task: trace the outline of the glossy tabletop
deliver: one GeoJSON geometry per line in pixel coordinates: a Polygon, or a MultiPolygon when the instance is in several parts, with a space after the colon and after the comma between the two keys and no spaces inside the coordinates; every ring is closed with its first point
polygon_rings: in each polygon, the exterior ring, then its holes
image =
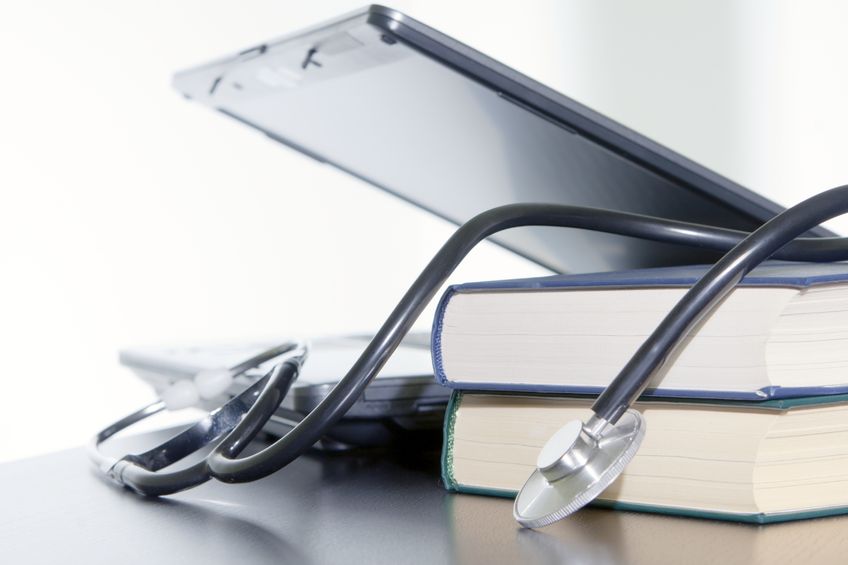
{"type": "Polygon", "coordinates": [[[446,493],[439,481],[438,452],[406,453],[383,451],[306,456],[266,480],[244,485],[212,483],[166,499],[148,500],[103,482],[89,465],[83,449],[74,449],[0,466],[0,563],[52,563],[64,561],[94,563],[372,563],[687,563],[848,563],[848,516],[766,526],[757,526],[586,508],[567,520],[538,531],[521,530],[511,518],[511,500],[446,493]]]}

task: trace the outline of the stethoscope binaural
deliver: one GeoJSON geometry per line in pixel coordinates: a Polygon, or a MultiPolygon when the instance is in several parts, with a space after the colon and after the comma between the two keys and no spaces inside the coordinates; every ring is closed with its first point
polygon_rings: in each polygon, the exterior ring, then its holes
{"type": "Polygon", "coordinates": [[[115,433],[165,408],[162,402],[155,403],[106,428],[93,439],[90,452],[95,463],[112,480],[145,496],[161,496],[184,490],[212,478],[231,483],[253,481],[277,471],[307,451],[343,417],[392,354],[432,297],[471,249],[486,237],[506,229],[530,225],[578,228],[683,245],[729,251],[682,297],[592,406],[592,416],[585,422],[568,422],[543,447],[536,462],[537,468],[516,497],[513,516],[524,527],[540,527],[565,517],[591,501],[618,476],[637,451],[646,430],[641,415],[630,407],[654,374],[700,320],[712,311],[748,272],[770,257],[794,261],[828,262],[848,259],[848,238],[798,238],[803,232],[848,211],[848,185],[820,193],[781,213],[751,233],[615,211],[548,204],[515,204],[498,207],[475,216],[453,234],[414,282],[352,367],[317,407],[284,436],[257,453],[240,457],[242,450],[255,437],[280,404],[307,357],[305,345],[294,342],[281,345],[224,372],[199,376],[195,384],[198,394],[210,397],[224,390],[233,377],[270,360],[279,359],[278,364],[261,379],[190,428],[148,452],[111,459],[100,452],[99,445],[115,433]],[[211,444],[217,444],[202,461],[179,471],[162,471],[170,465],[211,444]]]}

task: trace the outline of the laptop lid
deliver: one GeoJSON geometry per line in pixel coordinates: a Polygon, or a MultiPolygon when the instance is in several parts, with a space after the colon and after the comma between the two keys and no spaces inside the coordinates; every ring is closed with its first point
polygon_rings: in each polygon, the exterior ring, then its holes
{"type": "MultiPolygon", "coordinates": [[[[609,208],[750,231],[782,210],[780,206],[430,28],[392,9],[375,6],[307,30],[258,45],[243,52],[176,74],[173,85],[187,97],[223,113],[308,156],[337,167],[422,208],[458,224],[487,209],[514,202],[545,202],[609,208]]],[[[714,261],[716,253],[578,230],[544,227],[510,229],[492,238],[500,244],[556,272],[585,272],[714,261]]],[[[820,227],[815,235],[834,235],[820,227]]]]}

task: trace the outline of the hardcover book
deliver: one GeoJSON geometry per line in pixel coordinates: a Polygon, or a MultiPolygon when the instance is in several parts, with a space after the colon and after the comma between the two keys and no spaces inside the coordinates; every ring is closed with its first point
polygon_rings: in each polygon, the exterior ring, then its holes
{"type": "MultiPolygon", "coordinates": [[[[433,325],[432,353],[436,377],[443,385],[465,390],[599,394],[674,305],[709,267],[676,267],[452,285],[441,299],[433,325]]],[[[716,309],[693,330],[686,342],[655,376],[646,392],[647,396],[755,400],[847,393],[848,385],[848,263],[817,264],[772,262],[753,270],[716,309]]]]}
{"type": "MultiPolygon", "coordinates": [[[[640,401],[634,406],[646,419],[646,435],[640,448],[621,476],[599,496],[595,504],[624,509],[757,523],[775,522],[848,513],[848,395],[756,402],[640,401]]],[[[447,488],[460,492],[513,497],[531,474],[539,451],[548,438],[569,420],[588,418],[592,399],[548,395],[526,396],[455,391],[446,415],[442,467],[443,480],[447,488]]]]}

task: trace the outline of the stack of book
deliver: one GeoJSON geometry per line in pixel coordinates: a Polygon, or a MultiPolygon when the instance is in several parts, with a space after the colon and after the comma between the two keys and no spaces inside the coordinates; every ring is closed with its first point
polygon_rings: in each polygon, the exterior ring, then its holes
{"type": "MultiPolygon", "coordinates": [[[[669,360],[634,407],[646,418],[646,436],[640,449],[621,477],[600,496],[598,503],[620,508],[765,523],[848,512],[848,264],[769,263],[753,271],[692,333],[673,359],[669,360]]],[[[682,267],[466,284],[450,287],[440,302],[433,328],[433,356],[437,379],[454,390],[446,417],[442,472],[447,488],[457,491],[513,497],[530,475],[542,444],[567,421],[589,417],[592,400],[615,376],[648,335],[707,267],[682,267]]]]}

